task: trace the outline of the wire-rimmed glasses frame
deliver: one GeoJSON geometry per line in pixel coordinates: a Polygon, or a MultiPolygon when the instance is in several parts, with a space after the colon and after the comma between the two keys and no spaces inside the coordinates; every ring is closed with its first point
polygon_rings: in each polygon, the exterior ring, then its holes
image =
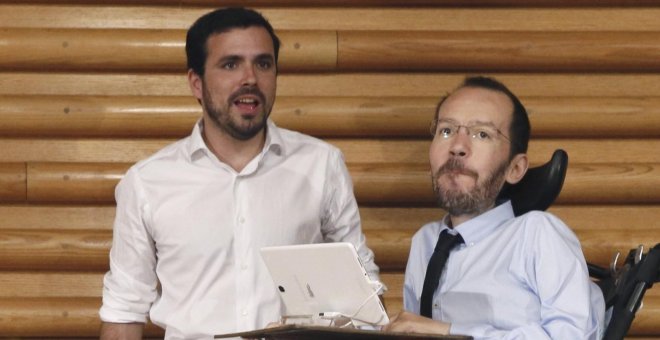
{"type": "Polygon", "coordinates": [[[494,126],[489,124],[479,124],[463,125],[450,120],[446,120],[435,118],[430,122],[430,133],[432,137],[434,137],[439,134],[445,139],[450,139],[460,132],[461,127],[465,128],[467,133],[472,139],[485,142],[494,141],[499,135],[511,143],[511,139],[500,130],[494,126]]]}

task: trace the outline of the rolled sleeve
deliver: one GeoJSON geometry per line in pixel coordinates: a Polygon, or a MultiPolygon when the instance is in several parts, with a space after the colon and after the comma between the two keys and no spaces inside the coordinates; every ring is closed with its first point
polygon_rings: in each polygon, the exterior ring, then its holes
{"type": "Polygon", "coordinates": [[[115,192],[117,207],[115,220],[113,228],[113,240],[110,255],[110,269],[104,277],[103,302],[99,314],[102,321],[119,323],[138,322],[145,322],[147,318],[151,305],[157,297],[157,277],[155,272],[156,260],[155,246],[147,227],[145,212],[147,205],[139,178],[134,168],[131,168],[117,186],[115,192]]]}

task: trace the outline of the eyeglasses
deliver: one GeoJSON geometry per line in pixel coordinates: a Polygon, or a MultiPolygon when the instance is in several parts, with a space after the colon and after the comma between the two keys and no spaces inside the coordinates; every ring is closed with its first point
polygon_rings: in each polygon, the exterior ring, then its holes
{"type": "Polygon", "coordinates": [[[500,136],[504,137],[507,141],[511,142],[510,138],[503,134],[500,130],[493,126],[488,124],[483,124],[461,125],[449,120],[442,120],[434,119],[430,125],[430,132],[433,137],[439,136],[443,139],[450,139],[459,133],[461,127],[464,127],[470,137],[477,141],[485,143],[492,143],[500,136]]]}

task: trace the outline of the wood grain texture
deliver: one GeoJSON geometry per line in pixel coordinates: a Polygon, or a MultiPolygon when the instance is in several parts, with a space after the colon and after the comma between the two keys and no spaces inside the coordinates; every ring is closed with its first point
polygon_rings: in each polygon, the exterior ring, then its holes
{"type": "MultiPolygon", "coordinates": [[[[38,137],[176,138],[182,138],[189,134],[195,121],[201,117],[201,107],[192,96],[40,96],[0,95],[0,135],[7,137],[38,137]]],[[[434,97],[322,97],[280,96],[276,101],[271,117],[280,126],[323,138],[370,137],[397,137],[427,138],[429,123],[433,117],[438,98],[434,97]]],[[[521,99],[529,112],[534,138],[544,137],[583,138],[623,138],[660,137],[660,97],[634,98],[559,97],[553,98],[527,97],[521,99]]]]}
{"type": "MultiPolygon", "coordinates": [[[[605,267],[616,250],[624,253],[640,244],[649,247],[660,241],[660,151],[660,4],[650,0],[541,0],[533,2],[517,0],[308,0],[230,0],[226,4],[254,6],[270,20],[282,40],[277,99],[272,116],[277,125],[319,137],[342,149],[354,182],[364,230],[390,291],[385,297],[390,313],[402,309],[403,274],[412,235],[425,223],[441,218],[445,212],[435,207],[428,174],[428,126],[438,99],[461,82],[465,74],[486,73],[504,82],[527,105],[534,130],[529,151],[532,166],[545,162],[557,147],[569,153],[569,171],[562,194],[550,211],[566,222],[580,240],[587,260],[605,267]]],[[[114,216],[114,187],[129,166],[190,133],[202,110],[189,92],[182,44],[187,27],[198,17],[219,4],[210,0],[25,0],[0,0],[0,139],[0,336],[12,338],[98,338],[103,274],[107,269],[114,216]]],[[[636,339],[660,339],[660,290],[650,290],[631,330],[636,339]]],[[[162,338],[163,331],[149,324],[146,338],[162,338]]]]}
{"type": "Polygon", "coordinates": [[[119,163],[97,163],[93,164],[59,163],[35,163],[27,164],[27,173],[28,183],[27,198],[28,202],[64,202],[93,203],[114,201],[114,189],[117,183],[128,169],[128,165],[119,163]]]}
{"type": "MultiPolygon", "coordinates": [[[[277,30],[392,30],[393,26],[418,31],[476,31],[480,30],[495,31],[630,31],[660,31],[660,8],[653,6],[638,8],[631,6],[624,7],[572,8],[533,8],[525,6],[510,8],[443,8],[439,7],[405,8],[311,8],[302,7],[257,8],[277,30]]],[[[169,6],[163,7],[142,5],[126,6],[107,4],[92,6],[69,4],[42,6],[35,4],[8,4],[0,5],[0,21],[4,27],[19,28],[100,28],[187,29],[198,17],[215,8],[216,4],[206,7],[169,6]],[[50,18],[46,21],[39,18],[50,18]]]]}
{"type": "MultiPolygon", "coordinates": [[[[112,232],[108,230],[30,230],[0,229],[0,269],[21,271],[34,270],[69,271],[108,271],[108,256],[112,240],[112,232]]],[[[603,266],[607,266],[615,252],[619,251],[626,255],[629,250],[641,244],[647,247],[653,247],[660,238],[660,230],[651,227],[631,230],[609,230],[605,231],[583,230],[575,230],[581,243],[587,261],[603,266]]],[[[378,265],[385,271],[403,271],[407,261],[411,238],[415,230],[365,230],[369,247],[374,251],[378,265]]]]}
{"type": "Polygon", "coordinates": [[[21,202],[26,200],[27,187],[26,168],[25,163],[0,163],[0,202],[21,202]]]}
{"type": "Polygon", "coordinates": [[[0,214],[3,218],[0,219],[0,229],[33,230],[111,230],[115,214],[115,205],[94,205],[90,204],[78,205],[47,205],[7,204],[5,205],[0,205],[0,214]]]}
{"type": "Polygon", "coordinates": [[[660,70],[660,33],[648,32],[461,32],[409,32],[397,30],[389,32],[375,31],[368,32],[348,31],[338,33],[338,68],[342,70],[365,71],[408,71],[412,70],[429,71],[487,72],[569,72],[578,73],[601,72],[651,72],[660,70]]]}
{"type": "MultiPolygon", "coordinates": [[[[101,299],[84,297],[70,298],[41,298],[35,297],[29,298],[22,297],[18,298],[0,298],[0,303],[3,307],[0,311],[0,335],[11,337],[60,337],[69,339],[81,337],[97,337],[100,329],[100,320],[98,316],[98,311],[101,305],[101,299]]],[[[148,337],[163,336],[163,330],[150,324],[146,327],[144,335],[148,337]]]]}
{"type": "MultiPolygon", "coordinates": [[[[175,141],[175,139],[132,138],[128,139],[62,138],[44,139],[0,138],[0,163],[41,162],[68,162],[133,163],[148,157],[167,145],[175,141]]],[[[528,153],[532,165],[544,164],[556,149],[560,148],[566,150],[569,156],[569,168],[574,164],[607,164],[647,162],[652,163],[660,163],[660,154],[652,150],[660,150],[660,139],[627,139],[535,139],[530,142],[528,153]]],[[[374,163],[387,165],[404,164],[415,164],[423,168],[428,168],[428,153],[431,137],[427,139],[359,139],[355,138],[325,139],[330,143],[338,147],[343,153],[348,164],[361,163],[374,163]]]]}
{"type": "MultiPolygon", "coordinates": [[[[24,71],[120,72],[175,72],[181,74],[187,71],[185,51],[185,30],[159,29],[69,29],[53,28],[49,29],[35,28],[0,28],[0,39],[7,52],[0,55],[0,70],[24,71]]],[[[278,33],[282,42],[278,66],[280,71],[321,71],[334,70],[337,65],[337,44],[336,31],[282,31],[278,33]]]]}
{"type": "MultiPolygon", "coordinates": [[[[651,72],[660,70],[660,32],[519,32],[515,31],[485,32],[347,31],[279,31],[283,43],[279,66],[281,71],[408,71],[413,70],[463,72],[613,72],[651,72]]],[[[131,29],[76,29],[0,28],[0,39],[7,48],[8,53],[0,54],[0,70],[22,71],[149,72],[186,72],[184,30],[131,29]]]]}
{"type": "MultiPolygon", "coordinates": [[[[132,96],[190,96],[190,90],[184,73],[179,74],[151,73],[147,74],[133,73],[78,73],[0,72],[0,95],[49,95],[132,96]]],[[[454,73],[430,73],[375,73],[283,74],[278,77],[277,96],[294,97],[429,97],[439,98],[459,85],[466,74],[454,73]]],[[[657,97],[660,92],[660,74],[648,73],[626,74],[594,74],[496,73],[486,74],[500,80],[520,97],[560,97],[564,98],[577,97],[612,97],[635,98],[657,97]]]]}
{"type": "Polygon", "coordinates": [[[0,270],[40,270],[63,271],[104,271],[109,268],[108,261],[109,248],[112,242],[112,231],[98,231],[86,230],[82,231],[56,230],[27,231],[23,230],[0,230],[0,270]]]}
{"type": "MultiPolygon", "coordinates": [[[[558,203],[583,204],[636,204],[649,204],[660,203],[660,164],[654,163],[602,164],[604,163],[584,164],[577,163],[569,167],[563,189],[557,200],[558,203]]],[[[88,203],[103,203],[110,204],[114,202],[114,188],[131,164],[123,163],[65,163],[31,162],[27,164],[27,203],[45,203],[52,202],[81,204],[88,203]]],[[[348,167],[354,183],[354,192],[359,203],[369,205],[385,205],[428,206],[433,204],[434,200],[430,185],[428,165],[420,164],[408,164],[349,163],[348,167]]]]}
{"type": "MultiPolygon", "coordinates": [[[[589,0],[537,0],[530,4],[528,1],[514,0],[472,0],[468,2],[455,0],[228,0],[221,3],[225,6],[240,6],[253,7],[257,6],[268,7],[360,7],[364,6],[381,7],[414,7],[418,6],[479,7],[483,6],[510,7],[530,6],[537,7],[591,7],[614,6],[625,6],[629,7],[658,5],[654,0],[603,0],[599,1],[589,0]]],[[[154,6],[216,6],[217,2],[213,0],[144,0],[140,1],[130,0],[113,0],[112,4],[127,4],[134,5],[138,4],[154,6]]],[[[54,4],[58,3],[67,4],[77,4],[98,5],[104,2],[97,0],[24,0],[20,2],[26,4],[54,4]]],[[[11,0],[5,0],[6,3],[15,3],[11,0]]]]}
{"type": "MultiPolygon", "coordinates": [[[[33,230],[111,230],[115,214],[115,205],[65,205],[7,204],[0,206],[0,229],[33,230]]],[[[660,213],[660,205],[563,205],[555,204],[548,211],[558,216],[575,231],[643,230],[653,228],[660,213]]],[[[362,205],[360,209],[362,228],[377,234],[381,231],[394,230],[414,232],[428,222],[438,220],[446,213],[437,207],[378,207],[362,205]]]]}
{"type": "MultiPolygon", "coordinates": [[[[0,332],[7,336],[38,336],[45,334],[64,336],[89,337],[97,336],[99,322],[97,313],[101,304],[99,288],[94,296],[76,295],[71,287],[62,287],[53,281],[61,280],[66,281],[72,278],[62,275],[46,276],[36,273],[22,273],[11,276],[0,274],[0,284],[10,282],[10,286],[2,286],[11,289],[16,289],[11,283],[17,281],[25,283],[24,290],[29,290],[54,283],[54,288],[64,290],[60,296],[46,296],[37,298],[26,296],[17,296],[13,297],[4,295],[0,297],[0,304],[4,305],[0,312],[0,332]],[[39,322],[39,326],[30,328],[31,321],[39,322]]],[[[640,336],[644,335],[649,336],[658,335],[655,330],[655,322],[660,316],[660,296],[657,290],[652,289],[647,291],[644,307],[639,311],[629,334],[640,336]]],[[[390,314],[396,313],[402,309],[402,290],[403,274],[382,274],[381,277],[389,289],[385,296],[385,304],[390,314]]],[[[98,286],[102,278],[102,272],[88,275],[80,275],[78,285],[83,286],[98,286]]],[[[147,336],[162,336],[162,330],[149,323],[145,332],[147,336]]]]}
{"type": "MultiPolygon", "coordinates": [[[[558,198],[556,203],[585,204],[624,203],[631,204],[654,204],[660,202],[660,193],[656,188],[660,187],[660,169],[659,164],[633,164],[595,164],[591,165],[571,164],[568,170],[562,191],[558,198]]],[[[424,166],[359,164],[348,164],[355,186],[355,194],[360,204],[375,205],[433,205],[434,199],[431,189],[428,168],[424,166]]]]}

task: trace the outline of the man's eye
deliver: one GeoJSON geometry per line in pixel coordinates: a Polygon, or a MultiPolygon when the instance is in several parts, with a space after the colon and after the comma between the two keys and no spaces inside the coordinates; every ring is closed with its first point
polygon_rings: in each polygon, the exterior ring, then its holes
{"type": "Polygon", "coordinates": [[[225,69],[233,69],[237,67],[236,63],[232,62],[228,62],[224,64],[221,66],[225,69]]]}
{"type": "Polygon", "coordinates": [[[483,140],[487,140],[491,138],[491,134],[484,130],[479,130],[478,132],[477,130],[476,137],[479,139],[483,140]]]}
{"type": "Polygon", "coordinates": [[[258,67],[262,69],[267,70],[271,68],[272,67],[272,63],[269,61],[263,61],[258,63],[258,67]]]}
{"type": "Polygon", "coordinates": [[[439,132],[442,136],[447,137],[451,136],[452,134],[452,129],[448,127],[443,127],[445,128],[440,128],[439,132]]]}

